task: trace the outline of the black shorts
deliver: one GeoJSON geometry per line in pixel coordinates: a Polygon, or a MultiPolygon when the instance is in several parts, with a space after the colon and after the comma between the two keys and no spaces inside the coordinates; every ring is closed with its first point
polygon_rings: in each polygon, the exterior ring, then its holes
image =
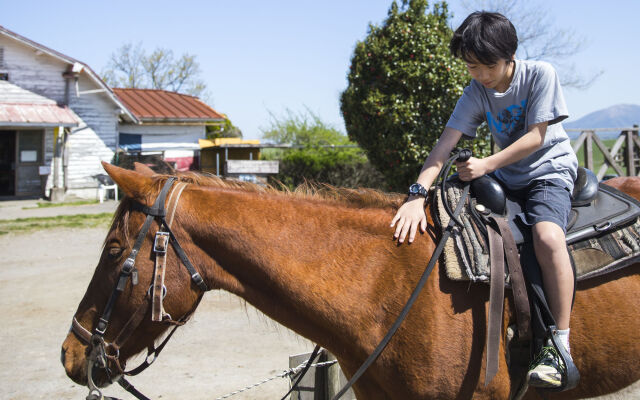
{"type": "Polygon", "coordinates": [[[524,214],[518,217],[527,225],[532,226],[540,222],[546,221],[555,223],[562,228],[565,233],[571,210],[571,194],[566,186],[566,183],[560,179],[536,180],[526,188],[513,191],[511,193],[524,201],[525,208],[524,214]]]}

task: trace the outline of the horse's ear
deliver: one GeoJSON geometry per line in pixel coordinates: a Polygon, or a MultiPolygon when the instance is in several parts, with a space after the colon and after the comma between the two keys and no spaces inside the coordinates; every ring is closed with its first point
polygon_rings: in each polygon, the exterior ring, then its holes
{"type": "Polygon", "coordinates": [[[148,177],[153,176],[151,175],[157,174],[152,169],[145,164],[138,162],[134,162],[134,170],[139,173],[148,177]]]}
{"type": "Polygon", "coordinates": [[[146,204],[147,196],[152,185],[152,180],[150,177],[135,171],[124,169],[110,164],[103,161],[102,164],[104,169],[112,179],[126,195],[141,202],[146,204]]]}

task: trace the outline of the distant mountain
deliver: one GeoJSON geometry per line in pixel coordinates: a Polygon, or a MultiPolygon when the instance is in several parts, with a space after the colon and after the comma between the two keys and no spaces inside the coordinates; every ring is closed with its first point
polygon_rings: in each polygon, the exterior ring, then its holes
{"type": "MultiPolygon", "coordinates": [[[[635,124],[640,124],[640,105],[620,104],[590,113],[577,120],[562,123],[565,129],[584,129],[607,128],[622,128],[631,127],[635,124]]],[[[614,137],[618,136],[620,132],[603,132],[598,135],[603,138],[614,137]]],[[[574,138],[578,136],[579,132],[568,132],[570,137],[574,138]]]]}

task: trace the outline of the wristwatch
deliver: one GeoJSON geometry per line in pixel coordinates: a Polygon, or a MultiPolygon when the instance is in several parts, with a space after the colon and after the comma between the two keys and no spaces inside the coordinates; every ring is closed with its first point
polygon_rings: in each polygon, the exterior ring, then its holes
{"type": "Polygon", "coordinates": [[[409,187],[408,194],[410,196],[414,195],[418,195],[422,196],[426,198],[428,195],[428,191],[419,183],[414,183],[409,187]]]}

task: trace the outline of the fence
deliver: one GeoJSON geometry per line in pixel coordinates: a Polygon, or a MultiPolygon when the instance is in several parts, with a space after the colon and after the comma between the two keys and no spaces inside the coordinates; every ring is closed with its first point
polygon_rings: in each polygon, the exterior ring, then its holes
{"type": "Polygon", "coordinates": [[[595,173],[599,180],[603,179],[609,167],[613,168],[618,176],[638,176],[640,157],[640,140],[638,136],[639,126],[635,125],[631,128],[623,128],[581,129],[567,129],[567,132],[582,132],[574,142],[573,149],[576,155],[583,145],[584,147],[584,167],[591,170],[595,173]],[[602,141],[596,133],[603,132],[615,132],[621,131],[610,150],[602,141]],[[596,172],[593,155],[594,143],[603,155],[603,163],[596,172]]]}

